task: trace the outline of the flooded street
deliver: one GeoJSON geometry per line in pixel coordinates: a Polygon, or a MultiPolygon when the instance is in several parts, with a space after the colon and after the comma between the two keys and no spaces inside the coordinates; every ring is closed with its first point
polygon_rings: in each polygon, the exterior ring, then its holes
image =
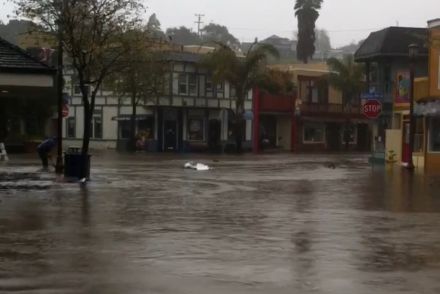
{"type": "Polygon", "coordinates": [[[370,168],[366,156],[273,155],[269,156],[199,156],[198,160],[213,167],[212,171],[200,172],[183,169],[186,157],[152,157],[138,155],[122,157],[112,163],[103,157],[95,160],[92,172],[93,181],[84,187],[75,183],[65,184],[56,182],[53,175],[36,172],[37,162],[0,165],[0,293],[162,293],[166,294],[227,293],[384,293],[440,293],[440,175],[412,175],[398,169],[370,168]]]}

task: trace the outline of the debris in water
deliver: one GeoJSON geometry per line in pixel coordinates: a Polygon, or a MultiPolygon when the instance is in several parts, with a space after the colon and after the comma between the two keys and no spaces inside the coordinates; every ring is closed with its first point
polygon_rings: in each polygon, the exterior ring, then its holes
{"type": "Polygon", "coordinates": [[[207,165],[201,163],[191,162],[187,162],[186,164],[185,162],[184,168],[189,169],[191,169],[199,171],[205,171],[210,170],[210,167],[207,165]]]}

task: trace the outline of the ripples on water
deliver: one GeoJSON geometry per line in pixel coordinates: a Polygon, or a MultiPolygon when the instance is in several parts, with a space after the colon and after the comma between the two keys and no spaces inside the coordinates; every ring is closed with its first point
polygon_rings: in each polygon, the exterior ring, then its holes
{"type": "Polygon", "coordinates": [[[239,161],[235,159],[205,162],[213,166],[214,170],[202,173],[182,169],[184,161],[174,159],[157,162],[116,162],[111,165],[99,164],[93,171],[93,181],[86,186],[56,183],[51,175],[34,173],[29,168],[15,169],[16,181],[10,171],[0,170],[3,176],[7,171],[10,176],[0,178],[0,293],[279,293],[422,293],[439,293],[440,237],[440,194],[438,176],[412,176],[400,171],[373,170],[364,163],[365,159],[319,158],[288,158],[275,156],[256,160],[239,161]]]}

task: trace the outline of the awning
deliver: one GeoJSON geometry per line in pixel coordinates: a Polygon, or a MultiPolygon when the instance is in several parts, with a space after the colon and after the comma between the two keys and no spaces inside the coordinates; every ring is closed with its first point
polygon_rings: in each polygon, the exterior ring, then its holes
{"type": "MultiPolygon", "coordinates": [[[[132,117],[132,115],[118,115],[120,116],[112,117],[113,122],[114,121],[130,121],[132,117]]],[[[136,115],[135,120],[138,121],[146,120],[149,118],[151,118],[155,116],[152,114],[139,114],[141,115],[136,115]]]]}
{"type": "Polygon", "coordinates": [[[418,116],[440,116],[440,100],[426,100],[426,102],[420,102],[415,104],[414,107],[414,114],[418,116]]]}

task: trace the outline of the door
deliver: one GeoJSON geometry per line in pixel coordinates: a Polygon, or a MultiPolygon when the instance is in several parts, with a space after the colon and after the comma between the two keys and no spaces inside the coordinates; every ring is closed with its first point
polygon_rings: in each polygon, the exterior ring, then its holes
{"type": "Polygon", "coordinates": [[[327,139],[326,137],[327,145],[327,150],[330,151],[338,151],[340,150],[341,142],[341,135],[340,131],[341,129],[339,124],[335,123],[328,123],[327,126],[326,130],[327,139]]]}
{"type": "Polygon", "coordinates": [[[166,120],[164,123],[164,151],[177,151],[177,122],[174,120],[166,120]]]}
{"type": "Polygon", "coordinates": [[[216,120],[210,120],[209,122],[208,135],[208,143],[210,151],[215,152],[221,152],[221,122],[222,121],[214,119],[216,120]]]}
{"type": "Polygon", "coordinates": [[[403,126],[402,151],[402,163],[409,163],[410,155],[410,143],[409,145],[410,137],[410,124],[407,120],[406,122],[404,122],[403,126]]]}

